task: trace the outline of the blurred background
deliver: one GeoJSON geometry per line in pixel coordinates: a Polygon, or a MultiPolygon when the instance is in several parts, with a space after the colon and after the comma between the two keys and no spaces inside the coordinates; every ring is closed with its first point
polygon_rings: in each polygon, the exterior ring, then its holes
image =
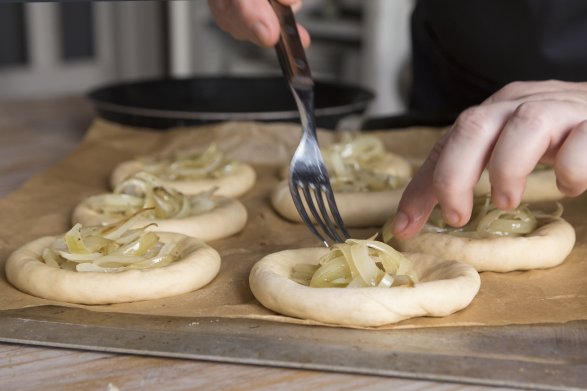
{"type": "MultiPolygon", "coordinates": [[[[149,1],[6,3],[0,4],[0,101],[83,95],[93,88],[107,84],[149,78],[218,75],[279,75],[275,51],[232,39],[216,27],[204,0],[187,1],[149,1]]],[[[402,113],[406,105],[406,93],[410,78],[408,70],[409,52],[409,16],[415,0],[305,0],[297,19],[312,33],[313,43],[307,54],[315,78],[355,84],[372,90],[376,95],[368,110],[369,115],[402,113]]]]}

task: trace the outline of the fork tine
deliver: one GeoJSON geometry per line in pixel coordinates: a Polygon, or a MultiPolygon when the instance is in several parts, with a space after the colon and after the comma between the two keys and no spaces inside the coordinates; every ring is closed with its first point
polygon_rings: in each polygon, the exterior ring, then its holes
{"type": "MultiPolygon", "coordinates": [[[[333,232],[325,221],[328,217],[323,218],[315,207],[313,198],[309,188],[312,189],[316,198],[317,202],[321,203],[321,199],[319,202],[319,197],[316,186],[311,184],[308,186],[303,186],[302,188],[304,196],[305,196],[306,204],[310,210],[317,224],[321,227],[323,232],[334,241],[339,241],[335,232],[333,232]]],[[[324,205],[321,206],[324,207],[324,205]]]]}
{"type": "MultiPolygon", "coordinates": [[[[328,228],[328,231],[332,233],[331,238],[338,242],[343,242],[349,237],[344,226],[339,224],[338,223],[338,227],[333,223],[327,210],[325,206],[324,199],[325,193],[328,201],[328,190],[325,186],[325,188],[315,188],[315,198],[317,201],[319,209],[323,217],[324,221],[328,228]],[[343,236],[340,236],[339,231],[342,232],[343,236]]],[[[329,204],[331,213],[335,212],[339,213],[335,205],[333,210],[333,203],[328,202],[329,204]]]]}
{"type": "Polygon", "coordinates": [[[313,223],[311,219],[307,213],[303,204],[300,196],[298,187],[290,179],[290,192],[295,206],[297,210],[305,224],[311,231],[311,232],[321,240],[325,247],[329,247],[328,243],[316,228],[313,223]]]}
{"type": "MultiPolygon", "coordinates": [[[[336,205],[335,199],[331,188],[329,184],[325,192],[331,214],[335,221],[338,228],[342,233],[344,235],[344,239],[347,239],[351,237],[346,228],[336,205]]],[[[344,242],[344,240],[341,241],[344,242]]]]}
{"type": "Polygon", "coordinates": [[[317,237],[328,247],[328,243],[320,233],[319,228],[336,243],[342,241],[338,231],[349,237],[336,206],[325,167],[318,144],[314,111],[314,84],[301,40],[297,30],[295,18],[291,7],[285,6],[274,0],[269,0],[278,18],[280,25],[280,37],[276,47],[277,55],[285,77],[288,82],[297,106],[302,127],[302,137],[290,164],[289,188],[295,206],[303,221],[311,231],[317,237]],[[333,224],[324,202],[322,191],[326,193],[330,211],[337,224],[333,224]],[[300,191],[303,195],[307,206],[317,223],[315,227],[304,205],[300,191]],[[316,209],[313,195],[321,212],[316,209]]]}

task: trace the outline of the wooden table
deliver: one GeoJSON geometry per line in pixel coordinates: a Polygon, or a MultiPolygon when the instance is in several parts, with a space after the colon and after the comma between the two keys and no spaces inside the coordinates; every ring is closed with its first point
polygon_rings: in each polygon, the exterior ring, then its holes
{"type": "MultiPolygon", "coordinates": [[[[493,388],[456,384],[381,377],[274,368],[255,366],[103,353],[10,344],[0,344],[0,391],[51,390],[204,390],[357,390],[484,390],[493,388]]],[[[67,97],[59,99],[0,103],[0,197],[15,189],[29,177],[38,173],[60,159],[80,142],[93,117],[92,109],[82,97],[67,97]]]]}

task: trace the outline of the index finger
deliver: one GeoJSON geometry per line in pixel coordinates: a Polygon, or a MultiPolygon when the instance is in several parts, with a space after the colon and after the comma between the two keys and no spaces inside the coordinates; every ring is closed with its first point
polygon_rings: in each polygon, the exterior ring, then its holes
{"type": "Polygon", "coordinates": [[[403,194],[391,228],[393,234],[400,239],[406,239],[415,235],[425,223],[436,203],[440,203],[445,221],[454,226],[462,226],[470,219],[473,200],[473,189],[484,167],[490,152],[511,109],[511,104],[502,102],[481,107],[475,107],[467,110],[461,114],[451,129],[436,144],[425,162],[415,175],[403,194]]]}
{"type": "MultiPolygon", "coordinates": [[[[264,47],[273,47],[278,41],[280,28],[278,20],[271,6],[267,0],[208,0],[209,7],[213,15],[216,22],[221,29],[231,34],[234,38],[242,40],[247,40],[264,47]]],[[[308,33],[303,27],[297,26],[304,46],[309,46],[310,42],[310,38],[308,33]]],[[[297,0],[279,0],[280,3],[291,6],[295,9],[301,7],[301,1],[297,0]]]]}

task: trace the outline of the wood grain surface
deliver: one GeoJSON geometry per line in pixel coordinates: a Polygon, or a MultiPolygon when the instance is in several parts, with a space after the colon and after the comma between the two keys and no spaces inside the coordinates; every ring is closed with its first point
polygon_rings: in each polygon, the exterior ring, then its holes
{"type": "MultiPolygon", "coordinates": [[[[484,390],[497,388],[393,378],[286,369],[139,356],[112,354],[8,344],[0,344],[0,391],[53,390],[102,390],[106,391],[127,390],[310,390],[431,390],[437,391],[460,390],[484,390]]],[[[9,193],[31,176],[38,173],[60,159],[78,144],[92,120],[93,112],[85,99],[78,97],[67,97],[58,99],[0,103],[0,196],[9,193]]]]}
{"type": "Polygon", "coordinates": [[[125,390],[289,390],[293,391],[316,390],[393,390],[402,391],[423,390],[444,391],[497,389],[484,387],[403,379],[297,370],[173,359],[109,354],[59,349],[51,349],[16,345],[0,344],[0,382],[3,391],[63,390],[102,390],[106,391],[125,390]]]}

